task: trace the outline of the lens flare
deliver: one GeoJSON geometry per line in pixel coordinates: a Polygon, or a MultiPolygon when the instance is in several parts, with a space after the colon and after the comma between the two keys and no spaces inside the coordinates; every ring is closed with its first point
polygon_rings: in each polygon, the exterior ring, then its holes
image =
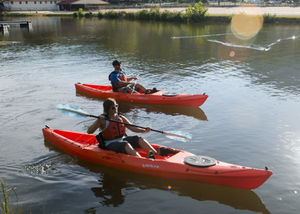
{"type": "MultiPolygon", "coordinates": [[[[231,26],[231,30],[234,35],[238,38],[244,40],[248,40],[254,37],[261,29],[263,25],[263,15],[254,15],[257,14],[262,14],[258,11],[255,13],[250,7],[248,11],[246,7],[245,11],[241,11],[241,13],[237,14],[236,14],[232,17],[231,26]]],[[[259,8],[256,9],[259,10],[259,8]]]]}
{"type": "Polygon", "coordinates": [[[235,55],[235,51],[230,51],[229,55],[230,57],[234,57],[235,55]]]}

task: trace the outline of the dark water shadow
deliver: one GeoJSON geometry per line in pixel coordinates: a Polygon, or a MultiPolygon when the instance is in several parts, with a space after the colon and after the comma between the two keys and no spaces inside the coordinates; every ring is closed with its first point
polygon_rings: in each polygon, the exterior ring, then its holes
{"type": "MultiPolygon", "coordinates": [[[[199,107],[191,106],[183,106],[169,105],[151,104],[133,103],[121,101],[117,101],[119,105],[119,112],[122,113],[128,113],[138,109],[142,109],[147,112],[150,113],[163,113],[167,115],[183,115],[206,121],[208,120],[206,115],[204,111],[199,107]]],[[[106,99],[96,98],[92,96],[84,95],[76,92],[76,96],[85,97],[89,98],[90,99],[103,101],[106,99]]]]}
{"type": "MultiPolygon", "coordinates": [[[[270,214],[270,212],[256,193],[249,190],[238,189],[219,186],[199,183],[180,181],[159,178],[127,172],[111,168],[94,165],[81,160],[77,163],[95,173],[99,173],[98,185],[91,188],[91,190],[97,198],[99,198],[100,207],[105,206],[112,206],[117,207],[123,204],[127,196],[138,191],[149,189],[156,189],[164,191],[169,191],[180,196],[190,197],[195,200],[202,201],[215,201],[221,204],[226,205],[239,210],[247,210],[266,214],[270,214]]],[[[94,207],[90,210],[96,210],[98,207],[94,207]]]]}

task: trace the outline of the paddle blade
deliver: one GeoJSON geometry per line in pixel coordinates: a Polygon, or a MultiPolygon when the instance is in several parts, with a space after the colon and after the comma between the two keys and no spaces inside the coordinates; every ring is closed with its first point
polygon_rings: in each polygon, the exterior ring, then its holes
{"type": "Polygon", "coordinates": [[[175,140],[183,142],[187,142],[191,141],[192,137],[193,136],[189,133],[188,133],[181,131],[167,131],[163,133],[167,136],[165,137],[167,137],[173,140],[175,140]]]}
{"type": "Polygon", "coordinates": [[[82,110],[76,106],[65,104],[57,104],[56,108],[62,113],[69,116],[75,116],[73,117],[83,118],[88,116],[89,114],[86,112],[82,110]]]}

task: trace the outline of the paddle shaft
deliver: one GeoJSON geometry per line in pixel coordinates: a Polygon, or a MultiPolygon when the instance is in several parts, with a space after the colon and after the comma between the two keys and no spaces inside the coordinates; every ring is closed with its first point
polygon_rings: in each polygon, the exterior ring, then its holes
{"type": "MultiPolygon", "coordinates": [[[[187,137],[179,135],[171,133],[170,133],[163,131],[150,128],[150,130],[156,132],[167,135],[176,137],[185,138],[187,137]]],[[[145,127],[137,125],[127,123],[118,121],[105,118],[105,120],[106,120],[117,123],[131,126],[140,128],[145,129],[147,129],[147,127],[145,127]]],[[[87,115],[85,116],[96,118],[100,118],[99,116],[91,115],[87,115]]]]}

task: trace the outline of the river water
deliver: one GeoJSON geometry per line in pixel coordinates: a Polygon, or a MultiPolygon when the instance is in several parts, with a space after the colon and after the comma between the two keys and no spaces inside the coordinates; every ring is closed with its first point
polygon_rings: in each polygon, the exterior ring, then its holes
{"type": "Polygon", "coordinates": [[[10,202],[13,209],[20,209],[22,213],[224,213],[299,213],[300,175],[300,36],[300,25],[264,25],[252,39],[241,40],[232,35],[230,24],[190,24],[160,23],[111,20],[59,18],[31,18],[33,26],[31,31],[12,26],[8,34],[0,36],[0,110],[0,177],[9,188],[15,188],[15,192],[9,190],[10,202]],[[140,84],[177,93],[199,94],[204,92],[210,96],[202,107],[190,108],[120,103],[120,111],[133,123],[162,130],[177,130],[193,134],[193,140],[187,143],[174,141],[154,132],[143,135],[148,141],[189,151],[198,155],[210,156],[222,161],[257,168],[269,167],[274,173],[266,183],[252,191],[163,179],[134,174],[91,164],[66,154],[43,141],[42,129],[45,125],[58,129],[85,132],[94,119],[82,119],[65,116],[56,110],[56,105],[60,103],[73,104],[93,114],[100,114],[103,110],[101,100],[76,95],[74,83],[109,84],[107,77],[112,70],[111,61],[119,59],[128,76],[138,76],[140,84]]]}

